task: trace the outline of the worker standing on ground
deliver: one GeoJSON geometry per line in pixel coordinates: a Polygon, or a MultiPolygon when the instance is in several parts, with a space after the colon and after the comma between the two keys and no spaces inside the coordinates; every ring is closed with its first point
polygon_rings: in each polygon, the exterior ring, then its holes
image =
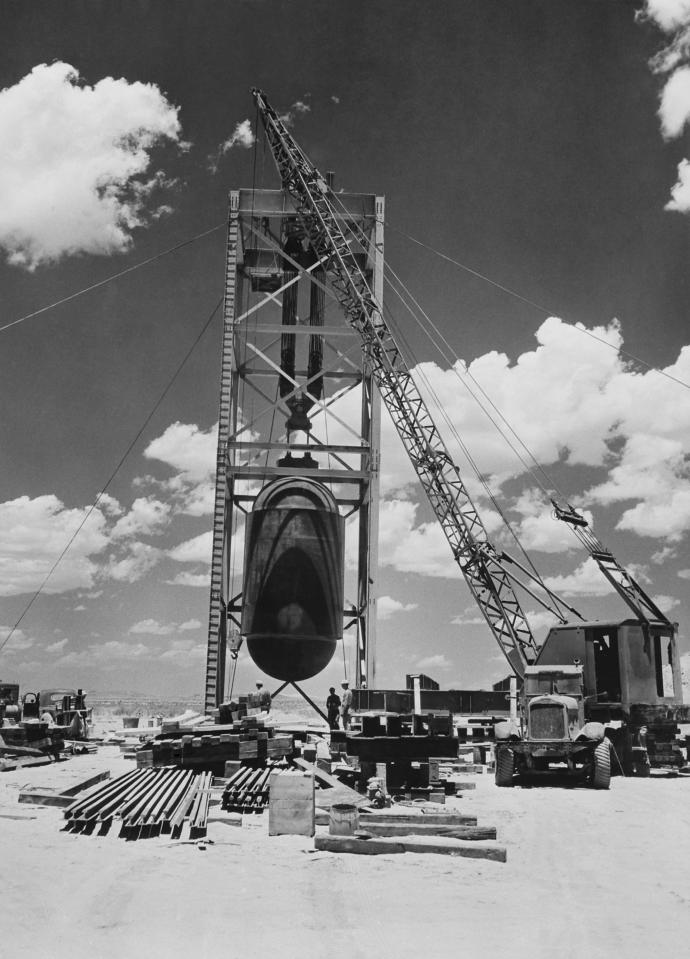
{"type": "Polygon", "coordinates": [[[269,690],[263,690],[263,685],[260,681],[256,683],[257,694],[259,702],[259,708],[263,711],[270,712],[271,704],[271,696],[269,690]]]}
{"type": "Polygon", "coordinates": [[[341,714],[342,728],[345,730],[349,729],[350,717],[350,712],[353,696],[352,692],[349,688],[349,684],[347,680],[342,682],[343,691],[341,697],[340,716],[341,714]]]}
{"type": "Polygon", "coordinates": [[[327,716],[330,729],[338,729],[339,727],[338,717],[341,704],[341,698],[336,694],[334,686],[329,688],[329,695],[326,701],[327,716]]]}

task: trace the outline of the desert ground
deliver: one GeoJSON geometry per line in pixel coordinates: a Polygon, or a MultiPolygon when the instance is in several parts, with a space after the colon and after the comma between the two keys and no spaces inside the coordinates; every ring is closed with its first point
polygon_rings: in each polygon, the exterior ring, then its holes
{"type": "Polygon", "coordinates": [[[63,810],[17,803],[20,789],[26,786],[65,788],[105,768],[115,777],[134,768],[115,745],[103,745],[96,754],[77,756],[61,763],[0,773],[0,844],[4,872],[0,908],[3,955],[64,959],[156,959],[267,956],[342,959],[474,955],[492,958],[552,957],[567,958],[688,956],[690,935],[690,777],[614,778],[609,791],[547,786],[498,790],[490,773],[466,775],[477,787],[448,802],[451,807],[477,816],[479,825],[496,825],[499,843],[507,848],[507,863],[434,855],[354,856],[315,851],[312,839],[294,836],[268,837],[267,816],[245,816],[242,826],[229,825],[218,807],[212,808],[206,843],[180,843],[164,837],[125,843],[116,832],[103,837],[65,833],[63,810]]]}

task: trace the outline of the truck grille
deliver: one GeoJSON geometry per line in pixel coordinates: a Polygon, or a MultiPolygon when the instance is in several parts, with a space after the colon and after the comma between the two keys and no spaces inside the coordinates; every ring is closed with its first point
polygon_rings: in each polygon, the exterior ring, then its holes
{"type": "Polygon", "coordinates": [[[544,704],[531,707],[530,712],[530,738],[543,740],[562,739],[567,736],[564,711],[561,706],[553,704],[544,704]]]}

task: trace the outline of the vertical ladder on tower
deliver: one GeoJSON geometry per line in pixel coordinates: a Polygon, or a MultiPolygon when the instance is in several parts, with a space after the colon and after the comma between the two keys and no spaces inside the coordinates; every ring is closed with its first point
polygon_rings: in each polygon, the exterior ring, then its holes
{"type": "Polygon", "coordinates": [[[228,599],[224,594],[223,571],[223,558],[225,538],[226,462],[227,446],[231,425],[231,392],[233,387],[234,347],[234,310],[235,300],[239,194],[232,192],[230,198],[230,206],[226,260],[223,319],[223,333],[220,398],[213,528],[208,638],[204,702],[206,713],[222,702],[225,673],[225,611],[224,606],[228,599]]]}

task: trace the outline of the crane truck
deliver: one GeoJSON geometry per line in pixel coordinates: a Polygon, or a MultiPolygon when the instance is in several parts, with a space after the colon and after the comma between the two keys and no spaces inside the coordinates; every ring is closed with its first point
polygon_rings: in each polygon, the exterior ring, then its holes
{"type": "MultiPolygon", "coordinates": [[[[567,766],[584,772],[594,786],[608,785],[604,757],[612,745],[623,772],[644,774],[651,765],[683,763],[675,738],[678,722],[690,720],[688,707],[683,707],[676,630],[652,600],[589,530],[587,521],[571,507],[563,508],[554,503],[557,518],[569,524],[604,574],[635,615],[625,621],[588,622],[552,592],[538,576],[536,593],[515,575],[513,560],[493,546],[480,516],[436,426],[355,251],[362,241],[338,214],[338,198],[324,177],[308,158],[260,89],[251,90],[285,192],[290,198],[314,254],[323,264],[330,286],[371,365],[377,387],[463,576],[490,630],[516,676],[523,682],[526,735],[511,731],[501,747],[515,769],[515,756],[523,756],[525,766],[544,766],[544,735],[560,710],[559,751],[567,766]],[[558,623],[539,647],[512,584],[516,583],[556,615],[558,623]],[[575,613],[577,621],[569,622],[567,612],[575,613]],[[542,739],[534,740],[538,728],[542,739]]],[[[500,765],[499,786],[514,781],[505,758],[500,765]]],[[[518,562],[523,573],[535,581],[535,576],[518,562]]]]}

